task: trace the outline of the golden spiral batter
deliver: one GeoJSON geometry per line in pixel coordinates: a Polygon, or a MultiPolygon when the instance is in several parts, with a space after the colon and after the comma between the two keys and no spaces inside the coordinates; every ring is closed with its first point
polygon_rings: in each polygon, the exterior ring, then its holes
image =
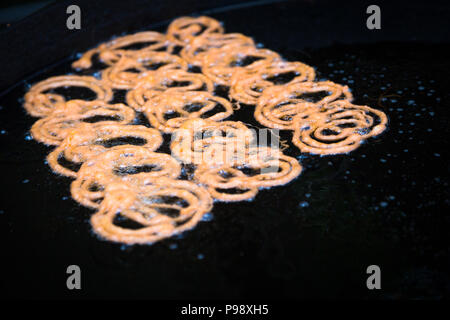
{"type": "MultiPolygon", "coordinates": [[[[108,150],[116,149],[126,147],[126,145],[118,145],[110,147],[104,146],[109,142],[119,139],[133,138],[134,139],[141,139],[143,143],[139,145],[154,152],[163,143],[163,139],[159,131],[152,128],[148,128],[144,126],[136,125],[108,124],[99,123],[97,124],[82,124],[76,130],[72,130],[59,146],[48,155],[47,160],[50,167],[56,172],[63,175],[76,178],[77,172],[64,166],[59,163],[59,159],[62,157],[70,162],[80,164],[108,150]]],[[[133,144],[130,141],[126,144],[133,144]]]]}
{"type": "Polygon", "coordinates": [[[72,182],[71,189],[72,196],[75,200],[84,205],[90,207],[97,208],[98,204],[96,201],[103,198],[104,194],[104,189],[108,184],[118,182],[125,183],[131,187],[138,188],[150,183],[155,178],[164,176],[169,177],[174,179],[178,178],[181,172],[181,167],[177,160],[166,154],[154,152],[146,148],[138,146],[123,146],[120,148],[111,149],[84,162],[77,174],[77,178],[72,182]]]}
{"type": "Polygon", "coordinates": [[[183,46],[188,43],[197,36],[210,34],[215,33],[223,33],[224,29],[218,21],[209,17],[203,16],[197,18],[191,17],[181,17],[173,21],[169,26],[167,30],[167,35],[170,41],[178,45],[183,46]]]}
{"type": "Polygon", "coordinates": [[[111,88],[107,85],[93,77],[87,76],[65,75],[67,76],[58,76],[49,78],[33,85],[25,95],[25,100],[24,107],[30,115],[37,117],[44,117],[52,113],[55,108],[66,100],[62,95],[51,93],[46,93],[47,91],[58,88],[71,87],[82,87],[90,89],[96,94],[96,100],[107,102],[111,100],[113,94],[111,88]]]}
{"type": "Polygon", "coordinates": [[[76,61],[72,63],[72,67],[78,69],[89,69],[92,65],[92,59],[95,54],[98,54],[100,61],[108,65],[113,65],[123,56],[136,51],[132,49],[124,49],[127,47],[134,45],[147,43],[147,45],[137,51],[145,52],[146,51],[152,51],[156,52],[166,48],[168,52],[171,52],[173,48],[173,43],[169,42],[166,36],[160,33],[152,31],[146,31],[113,39],[112,40],[86,52],[76,61]]]}
{"type": "Polygon", "coordinates": [[[136,53],[122,57],[117,63],[106,69],[102,73],[102,79],[105,84],[116,89],[133,89],[139,81],[148,74],[152,74],[159,70],[179,69],[184,70],[188,70],[188,65],[186,61],[175,55],[164,52],[138,51],[136,53]]]}
{"type": "Polygon", "coordinates": [[[71,130],[75,129],[83,123],[91,121],[96,123],[127,124],[132,122],[135,117],[135,112],[130,108],[123,104],[108,104],[102,101],[70,100],[58,106],[50,115],[35,122],[31,129],[31,133],[34,139],[49,145],[59,145],[66,137],[71,130]]]}
{"type": "Polygon", "coordinates": [[[34,84],[25,95],[24,109],[32,116],[41,117],[30,129],[35,140],[57,147],[47,157],[48,163],[54,172],[73,178],[70,192],[79,204],[98,210],[90,219],[93,231],[103,239],[128,244],[151,244],[193,228],[213,206],[213,201],[244,201],[253,199],[262,188],[270,188],[290,183],[302,173],[302,167],[298,160],[283,153],[288,144],[282,140],[283,149],[258,145],[257,134],[252,125],[238,121],[240,104],[248,105],[256,121],[264,127],[292,131],[292,143],[303,153],[327,155],[351,152],[369,138],[381,134],[386,128],[388,119],[381,110],[352,104],[352,95],[348,87],[329,81],[316,81],[314,68],[303,63],[286,61],[276,52],[262,48],[249,37],[239,33],[225,33],[219,21],[208,16],[176,18],[168,27],[166,34],[148,31],[118,37],[87,51],[71,65],[80,75],[67,75],[52,77],[34,84]],[[92,91],[95,100],[89,101],[73,98],[84,93],[74,90],[80,87],[92,91]],[[94,61],[101,61],[100,80],[92,67],[94,61]]]}
{"type": "Polygon", "coordinates": [[[244,69],[252,69],[263,68],[272,63],[281,59],[281,58],[276,52],[266,49],[259,49],[252,46],[245,46],[233,44],[229,44],[219,48],[214,48],[210,49],[203,59],[201,67],[203,73],[217,84],[229,86],[231,78],[237,71],[244,69]]]}
{"type": "Polygon", "coordinates": [[[219,121],[228,117],[234,112],[231,103],[227,100],[213,95],[207,92],[196,91],[198,92],[186,91],[188,92],[166,92],[155,96],[146,103],[142,108],[150,123],[154,127],[166,133],[170,133],[179,128],[186,120],[194,118],[202,118],[214,121],[219,121]]]}
{"type": "Polygon", "coordinates": [[[229,44],[245,46],[254,46],[254,43],[252,39],[241,34],[237,33],[222,34],[218,33],[209,33],[198,37],[194,37],[189,43],[184,46],[180,53],[180,56],[191,64],[198,66],[202,65],[204,57],[207,55],[209,50],[213,48],[221,48],[229,44]]]}
{"type": "Polygon", "coordinates": [[[284,130],[294,130],[295,126],[293,120],[297,113],[302,112],[313,113],[317,113],[320,107],[335,100],[340,99],[351,100],[352,96],[347,86],[342,86],[329,81],[315,82],[308,81],[304,82],[294,83],[282,86],[272,86],[264,90],[257,103],[254,113],[255,119],[264,126],[284,130]],[[313,97],[319,93],[324,93],[324,97],[313,97]]]}
{"type": "Polygon", "coordinates": [[[228,163],[231,161],[236,161],[236,152],[246,151],[254,139],[254,132],[240,122],[232,121],[227,121],[217,122],[212,120],[196,118],[188,120],[183,123],[179,129],[174,132],[170,146],[172,155],[180,161],[186,164],[192,164],[199,165],[203,163],[228,163]],[[218,146],[220,151],[224,149],[228,152],[217,155],[209,153],[215,150],[218,146]]]}
{"type": "Polygon", "coordinates": [[[350,152],[358,147],[362,142],[370,137],[378,135],[385,130],[387,122],[387,117],[383,112],[366,106],[362,106],[354,105],[347,101],[335,101],[322,109],[314,121],[309,121],[302,118],[293,119],[296,126],[292,141],[302,152],[325,155],[350,152]]]}
{"type": "Polygon", "coordinates": [[[271,81],[271,78],[275,78],[285,74],[294,73],[295,75],[287,84],[306,81],[312,81],[315,77],[315,73],[313,68],[300,62],[290,62],[281,61],[266,65],[265,65],[260,68],[250,69],[242,69],[233,74],[230,81],[230,97],[240,102],[251,105],[256,104],[264,89],[270,87],[274,86],[274,80],[271,81]]]}
{"type": "Polygon", "coordinates": [[[98,211],[91,218],[91,223],[95,232],[102,237],[112,241],[130,244],[149,244],[183,232],[194,227],[206,213],[212,209],[212,199],[209,193],[203,188],[189,181],[176,180],[168,178],[157,178],[150,184],[138,189],[134,188],[130,189],[120,184],[110,184],[105,191],[105,197],[98,211]],[[141,227],[132,229],[117,225],[116,221],[118,216],[134,222],[141,227]]]}
{"type": "Polygon", "coordinates": [[[301,172],[302,168],[298,161],[294,158],[286,156],[279,151],[270,150],[270,148],[266,148],[254,147],[247,150],[248,155],[246,163],[233,165],[227,164],[213,166],[207,163],[200,165],[195,172],[194,179],[207,188],[207,189],[215,199],[223,201],[239,201],[252,199],[257,193],[259,188],[266,188],[285,184],[296,178],[301,172]],[[250,170],[254,173],[250,175],[245,173],[244,170],[250,170]]]}
{"type": "Polygon", "coordinates": [[[173,91],[202,91],[213,92],[214,88],[214,84],[211,79],[202,74],[188,72],[181,70],[163,70],[149,74],[142,78],[137,84],[136,88],[142,87],[158,91],[164,91],[168,90],[173,91]]]}

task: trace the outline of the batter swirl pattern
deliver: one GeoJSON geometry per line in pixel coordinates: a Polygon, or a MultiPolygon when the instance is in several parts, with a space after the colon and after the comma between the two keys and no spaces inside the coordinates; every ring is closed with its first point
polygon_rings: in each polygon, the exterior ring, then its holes
{"type": "Polygon", "coordinates": [[[226,33],[220,22],[208,16],[176,18],[169,26],[166,33],[146,31],[113,39],[86,52],[71,65],[80,73],[93,75],[67,75],[52,77],[34,84],[25,95],[24,107],[30,115],[41,118],[31,128],[33,139],[55,147],[46,158],[49,165],[56,173],[72,178],[71,195],[78,203],[96,210],[90,219],[94,232],[104,239],[127,244],[150,244],[181,233],[196,226],[204,215],[212,210],[214,201],[234,202],[254,199],[260,189],[284,185],[296,179],[303,170],[298,160],[285,154],[280,148],[257,145],[257,133],[246,123],[229,120],[238,115],[239,104],[245,104],[252,111],[257,122],[264,127],[292,131],[292,143],[303,153],[330,155],[356,150],[366,139],[383,133],[388,121],[384,112],[369,107],[352,104],[352,95],[348,87],[329,81],[316,81],[314,68],[303,63],[286,61],[276,52],[257,46],[251,38],[239,33],[226,33]],[[93,93],[88,99],[76,88],[93,93]],[[100,61],[101,73],[93,73],[100,61]],[[170,143],[165,138],[167,133],[172,135],[170,143]]]}

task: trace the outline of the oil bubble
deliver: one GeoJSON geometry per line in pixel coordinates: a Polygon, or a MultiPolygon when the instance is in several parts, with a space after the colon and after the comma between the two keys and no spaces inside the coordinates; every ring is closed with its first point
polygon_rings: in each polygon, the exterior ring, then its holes
{"type": "Polygon", "coordinates": [[[310,204],[306,201],[303,201],[299,203],[299,207],[304,208],[308,207],[309,205],[310,204]]]}

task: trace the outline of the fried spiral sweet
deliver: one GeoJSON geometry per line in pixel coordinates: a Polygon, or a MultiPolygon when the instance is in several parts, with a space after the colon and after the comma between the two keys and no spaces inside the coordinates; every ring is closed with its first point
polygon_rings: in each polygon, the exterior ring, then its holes
{"type": "Polygon", "coordinates": [[[323,107],[313,121],[301,116],[294,119],[296,128],[293,136],[292,141],[301,151],[316,154],[326,155],[349,152],[355,149],[366,139],[378,135],[385,130],[387,122],[387,118],[385,114],[378,110],[365,106],[354,105],[347,101],[336,101],[323,107]]]}
{"type": "Polygon", "coordinates": [[[253,69],[262,68],[271,63],[282,59],[276,52],[266,49],[259,49],[252,46],[245,46],[233,44],[223,46],[222,48],[214,48],[210,49],[203,59],[201,67],[203,73],[217,84],[226,86],[230,85],[230,79],[236,72],[242,69],[253,69]]]}
{"type": "Polygon", "coordinates": [[[96,96],[96,100],[100,100],[106,102],[110,101],[113,95],[111,88],[95,78],[90,76],[85,76],[67,75],[65,76],[58,76],[49,78],[33,85],[25,95],[25,100],[24,107],[30,115],[37,117],[44,117],[48,115],[59,105],[65,102],[66,100],[63,96],[55,93],[45,93],[48,91],[54,89],[66,87],[82,87],[87,88],[94,92],[96,96]]]}
{"type": "Polygon", "coordinates": [[[287,156],[278,151],[272,150],[268,148],[255,147],[247,149],[248,156],[246,157],[247,161],[241,164],[231,164],[213,165],[206,163],[200,165],[195,172],[194,179],[206,187],[209,192],[215,199],[223,201],[236,201],[249,200],[255,197],[259,188],[265,187],[269,187],[286,184],[298,176],[301,172],[302,168],[296,159],[287,156]]]}
{"type": "Polygon", "coordinates": [[[201,67],[204,57],[208,54],[209,50],[213,48],[221,48],[229,44],[245,46],[250,46],[254,47],[254,41],[250,38],[242,34],[238,33],[229,33],[225,34],[217,33],[208,33],[201,36],[193,38],[189,43],[184,46],[180,53],[180,56],[191,64],[201,67]]]}
{"type": "Polygon", "coordinates": [[[265,65],[260,68],[250,69],[242,69],[233,74],[230,80],[230,97],[240,102],[251,105],[256,104],[264,89],[275,85],[275,81],[283,75],[294,74],[293,78],[288,81],[284,85],[298,82],[311,81],[315,79],[315,73],[313,68],[300,62],[292,62],[279,61],[265,65]]]}
{"type": "Polygon", "coordinates": [[[216,122],[211,120],[198,118],[185,121],[173,134],[170,146],[172,155],[180,161],[186,164],[193,164],[198,165],[204,163],[228,163],[235,162],[240,160],[243,152],[247,149],[254,140],[254,134],[252,130],[245,126],[242,122],[234,121],[230,121],[216,122]],[[226,152],[214,152],[218,150],[226,152]]]}
{"type": "Polygon", "coordinates": [[[56,172],[65,176],[76,178],[77,172],[60,164],[58,159],[62,158],[73,163],[80,164],[108,150],[119,149],[133,144],[130,139],[136,140],[136,144],[151,151],[157,150],[164,140],[158,130],[138,125],[106,124],[101,123],[95,124],[88,124],[84,123],[75,130],[71,131],[61,144],[48,155],[47,160],[50,167],[56,172]],[[120,143],[109,146],[107,145],[115,143],[120,143]],[[121,141],[126,143],[124,147],[124,143],[120,144],[121,141]]]}
{"type": "Polygon", "coordinates": [[[146,148],[138,146],[124,146],[120,148],[111,149],[99,155],[84,162],[77,174],[77,178],[72,182],[71,187],[72,197],[78,202],[89,207],[96,208],[100,205],[96,202],[104,197],[104,189],[109,184],[119,182],[129,185],[130,188],[139,188],[150,183],[156,178],[161,177],[178,178],[181,172],[181,167],[178,161],[169,155],[162,153],[153,152],[146,148]]]}
{"type": "MultiPolygon", "coordinates": [[[[133,89],[127,92],[126,99],[128,105],[138,111],[144,111],[143,108],[146,103],[164,93],[169,95],[173,91],[175,96],[177,92],[186,92],[195,91],[202,92],[198,95],[206,94],[203,92],[213,93],[214,89],[214,85],[212,81],[204,75],[196,73],[192,73],[181,70],[161,70],[153,74],[149,74],[142,78],[140,80],[133,89]]],[[[228,102],[224,103],[228,106],[228,102]]]]}
{"type": "Polygon", "coordinates": [[[49,145],[59,145],[66,137],[70,131],[76,128],[81,124],[85,122],[97,123],[126,124],[131,123],[135,117],[135,112],[130,108],[123,104],[108,104],[102,101],[71,100],[58,106],[50,115],[35,122],[30,131],[34,139],[49,145]]]}
{"type": "Polygon", "coordinates": [[[293,83],[288,85],[272,86],[265,89],[258,100],[254,113],[254,117],[258,122],[267,127],[285,130],[295,130],[293,120],[296,115],[301,112],[314,113],[322,106],[335,100],[342,98],[347,100],[351,100],[352,96],[347,86],[342,86],[329,81],[315,82],[305,82],[293,83]],[[325,96],[313,97],[321,93],[325,96]]]}
{"type": "Polygon", "coordinates": [[[195,17],[182,17],[175,20],[170,24],[167,30],[167,35],[170,41],[178,45],[183,46],[188,43],[194,38],[198,36],[203,35],[218,33],[223,33],[224,29],[218,21],[209,17],[203,16],[193,18],[195,17]]]}
{"type": "Polygon", "coordinates": [[[95,232],[102,237],[112,241],[130,244],[149,244],[180,233],[193,228],[199,222],[203,215],[212,209],[212,199],[209,193],[203,188],[189,181],[176,180],[164,177],[153,180],[150,184],[138,189],[132,188],[118,184],[110,184],[105,191],[105,197],[98,212],[91,217],[91,223],[95,232]],[[133,222],[139,226],[131,229],[116,223],[121,218],[133,222]]]}
{"type": "Polygon", "coordinates": [[[123,36],[102,44],[86,52],[76,61],[72,63],[72,67],[78,69],[89,69],[92,65],[92,59],[95,54],[98,54],[100,61],[108,65],[113,65],[123,56],[136,51],[147,52],[145,51],[156,52],[165,49],[169,52],[172,51],[174,44],[170,42],[164,34],[152,31],[147,31],[134,34],[123,36]],[[134,50],[129,47],[134,46],[145,44],[142,48],[134,50]]]}
{"type": "Polygon", "coordinates": [[[187,72],[183,70],[162,70],[157,72],[149,74],[144,77],[137,83],[136,88],[144,88],[159,91],[202,91],[213,92],[214,88],[214,84],[209,78],[202,74],[187,72]]]}
{"type": "Polygon", "coordinates": [[[165,92],[159,95],[156,95],[146,103],[142,109],[149,120],[152,126],[166,133],[171,133],[180,127],[186,120],[196,118],[203,118],[215,121],[219,121],[228,117],[234,112],[231,103],[227,100],[213,95],[207,92],[195,92],[189,91],[187,92],[165,92]]]}
{"type": "Polygon", "coordinates": [[[364,140],[384,132],[388,119],[382,111],[351,103],[352,95],[348,87],[329,81],[316,81],[314,68],[303,63],[286,61],[276,52],[262,48],[250,38],[240,33],[225,33],[221,24],[211,17],[182,17],[173,21],[165,34],[149,31],[119,37],[85,52],[72,66],[77,69],[90,69],[76,72],[95,76],[70,75],[53,77],[35,84],[26,92],[24,107],[29,114],[41,118],[31,128],[32,137],[42,143],[58,146],[47,156],[47,162],[54,172],[73,178],[70,189],[72,196],[79,204],[98,210],[90,219],[94,232],[103,239],[128,244],[151,244],[193,228],[212,207],[214,200],[228,202],[252,200],[261,189],[284,185],[296,179],[303,170],[298,160],[283,153],[273,142],[282,141],[283,147],[288,147],[287,142],[272,137],[270,147],[259,144],[268,143],[263,134],[255,132],[253,125],[237,121],[241,104],[254,106],[253,114],[257,122],[265,127],[292,131],[292,142],[303,153],[326,155],[349,152],[360,146],[364,140]],[[101,61],[99,73],[91,69],[94,61],[101,61]],[[95,94],[84,101],[73,97],[85,98],[86,88],[95,94]],[[172,134],[170,143],[164,139],[163,132],[172,134]]]}
{"type": "Polygon", "coordinates": [[[118,89],[133,89],[139,81],[147,75],[155,72],[159,70],[166,70],[173,69],[186,70],[188,69],[188,65],[186,61],[175,55],[164,52],[139,51],[132,55],[124,56],[115,64],[102,72],[102,79],[104,83],[113,88],[118,89]]]}

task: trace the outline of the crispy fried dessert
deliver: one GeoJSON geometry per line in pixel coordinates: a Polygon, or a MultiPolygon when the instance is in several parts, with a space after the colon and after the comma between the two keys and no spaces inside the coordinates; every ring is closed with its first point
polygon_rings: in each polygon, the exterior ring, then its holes
{"type": "Polygon", "coordinates": [[[208,54],[209,50],[213,48],[221,48],[229,44],[255,47],[254,41],[250,38],[244,35],[237,33],[222,34],[220,33],[208,33],[198,37],[194,37],[189,43],[184,46],[180,53],[180,56],[191,64],[201,67],[204,57],[208,54]]]}
{"type": "Polygon", "coordinates": [[[325,155],[342,153],[346,153],[358,148],[363,141],[373,136],[378,135],[386,129],[387,119],[386,115],[381,111],[365,106],[360,106],[349,103],[351,102],[341,100],[333,102],[324,106],[319,112],[311,114],[314,116],[298,114],[294,120],[294,125],[295,129],[292,141],[302,152],[325,155]]]}
{"type": "Polygon", "coordinates": [[[158,177],[169,177],[174,179],[178,178],[181,172],[181,167],[178,161],[169,155],[162,153],[153,152],[146,148],[138,146],[124,146],[121,148],[111,149],[84,162],[77,174],[77,178],[72,182],[71,189],[72,197],[80,203],[89,207],[96,208],[100,205],[96,202],[104,197],[104,189],[108,184],[116,182],[121,182],[135,188],[139,188],[149,183],[154,179],[158,177]]]}
{"type": "Polygon", "coordinates": [[[257,193],[259,188],[266,188],[279,185],[283,185],[294,179],[301,173],[302,167],[296,159],[285,155],[280,150],[275,150],[265,147],[252,147],[247,150],[246,161],[239,164],[233,164],[211,165],[207,163],[202,164],[196,169],[194,179],[206,187],[209,192],[215,199],[223,201],[239,201],[252,199],[257,193]]]}
{"type": "Polygon", "coordinates": [[[199,165],[203,163],[215,164],[220,163],[233,163],[241,159],[237,155],[245,154],[246,150],[254,140],[254,136],[253,131],[240,122],[232,121],[228,121],[218,122],[206,119],[197,118],[185,121],[178,130],[175,131],[172,137],[172,141],[170,147],[173,156],[183,163],[199,165]],[[215,153],[218,151],[223,151],[225,152],[215,153]]]}
{"type": "Polygon", "coordinates": [[[292,83],[315,80],[315,72],[313,68],[300,62],[290,62],[281,61],[268,64],[260,68],[252,69],[243,69],[238,71],[231,76],[230,94],[231,98],[243,103],[251,105],[255,105],[264,89],[274,86],[278,82],[283,80],[283,76],[286,77],[293,74],[292,78],[282,84],[287,85],[292,83]]]}
{"type": "Polygon", "coordinates": [[[63,175],[76,178],[77,172],[60,164],[60,159],[62,158],[72,163],[81,164],[90,159],[106,151],[116,149],[125,148],[129,145],[138,145],[153,151],[159,148],[163,141],[161,134],[158,130],[139,125],[106,124],[102,123],[92,124],[88,124],[84,123],[74,130],[71,131],[58,147],[48,155],[47,160],[50,167],[56,172],[63,175]]]}
{"type": "Polygon", "coordinates": [[[50,115],[55,107],[61,104],[66,100],[61,94],[51,93],[49,91],[59,88],[68,87],[83,87],[92,90],[96,95],[96,100],[107,102],[111,100],[113,94],[111,88],[95,78],[90,76],[85,76],[67,75],[65,76],[58,76],[49,78],[33,85],[25,95],[25,100],[24,107],[30,115],[37,117],[44,117],[50,115]]]}
{"type": "Polygon", "coordinates": [[[169,26],[167,30],[167,35],[170,41],[178,45],[183,46],[192,41],[196,37],[203,35],[214,34],[220,34],[224,32],[224,30],[220,23],[216,20],[205,16],[195,18],[193,17],[181,17],[173,21],[169,26]]]}
{"type": "Polygon", "coordinates": [[[211,79],[200,73],[193,73],[180,70],[162,70],[158,72],[149,74],[142,78],[142,80],[137,84],[136,88],[142,87],[158,91],[201,91],[214,92],[214,85],[211,79]]]}
{"type": "Polygon", "coordinates": [[[191,73],[180,70],[162,70],[153,74],[147,75],[141,79],[133,89],[128,91],[126,98],[128,105],[139,111],[143,111],[143,107],[148,101],[162,93],[181,92],[201,91],[201,93],[206,92],[213,93],[214,89],[214,84],[210,79],[201,74],[195,73],[191,73]]]}
{"type": "Polygon", "coordinates": [[[151,181],[151,183],[140,188],[131,188],[122,184],[109,184],[105,191],[105,197],[98,211],[91,218],[91,223],[95,232],[102,237],[111,241],[132,244],[149,244],[181,233],[196,226],[205,213],[209,212],[212,208],[212,199],[208,191],[192,182],[167,178],[158,178],[151,181]]]}
{"type": "Polygon", "coordinates": [[[231,77],[238,71],[244,69],[249,70],[253,70],[266,67],[276,61],[280,61],[281,57],[276,52],[266,49],[259,49],[252,46],[243,46],[239,44],[229,44],[219,48],[211,48],[202,60],[202,72],[217,84],[222,85],[230,85],[231,77]]]}
{"type": "Polygon", "coordinates": [[[122,57],[117,63],[106,69],[102,73],[102,79],[105,84],[115,89],[133,89],[140,80],[146,76],[153,74],[157,71],[168,70],[187,70],[188,66],[187,62],[179,57],[165,52],[139,51],[138,52],[128,55],[122,57]]]}
{"type": "Polygon", "coordinates": [[[186,92],[165,92],[155,96],[144,105],[143,110],[150,122],[152,126],[166,133],[170,133],[179,128],[186,120],[190,119],[201,118],[215,121],[219,121],[228,118],[233,112],[233,108],[231,104],[228,100],[213,95],[207,92],[195,91],[188,91],[186,92]]]}
{"type": "Polygon", "coordinates": [[[317,113],[322,106],[330,102],[340,99],[351,100],[352,96],[347,86],[342,86],[329,81],[317,82],[309,82],[292,83],[288,85],[274,86],[268,88],[264,90],[260,98],[258,99],[254,114],[255,119],[264,126],[284,130],[295,130],[293,119],[298,113],[304,112],[313,114],[317,113]]]}
{"type": "Polygon", "coordinates": [[[249,105],[257,122],[265,127],[293,131],[292,142],[303,153],[330,155],[349,152],[359,147],[365,140],[384,132],[388,119],[382,111],[352,104],[352,95],[349,88],[330,81],[316,81],[314,68],[303,63],[286,61],[276,52],[257,46],[251,38],[239,33],[225,33],[221,24],[213,18],[202,16],[177,18],[169,26],[166,34],[150,31],[123,36],[104,43],[86,52],[71,65],[80,73],[96,76],[70,75],[52,77],[34,84],[25,95],[24,107],[30,115],[41,118],[30,128],[33,138],[46,144],[57,146],[46,158],[54,172],[76,179],[71,184],[71,196],[80,204],[98,210],[91,218],[92,229],[103,239],[128,244],[149,244],[172,236],[194,227],[206,212],[212,211],[213,201],[241,201],[254,199],[260,189],[284,185],[296,179],[303,170],[298,160],[285,154],[279,148],[256,145],[256,132],[243,122],[229,120],[238,118],[241,104],[249,105]],[[163,134],[172,134],[170,145],[164,144],[163,134]],[[101,74],[91,70],[94,63],[102,68],[101,74]],[[86,89],[95,95],[86,99],[86,89]],[[171,154],[156,151],[169,149],[171,154]]]}
{"type": "Polygon", "coordinates": [[[34,139],[49,145],[59,145],[66,137],[71,130],[75,129],[83,123],[124,124],[131,123],[135,117],[135,111],[124,104],[108,104],[102,101],[69,100],[71,101],[60,104],[50,115],[35,122],[31,129],[31,133],[34,139]]]}
{"type": "Polygon", "coordinates": [[[99,46],[86,52],[76,61],[72,63],[72,67],[78,69],[89,69],[92,65],[92,59],[94,55],[98,54],[100,61],[108,65],[114,65],[121,57],[137,51],[139,49],[132,49],[133,46],[140,46],[139,51],[146,51],[155,52],[165,50],[170,53],[174,49],[174,44],[168,41],[166,35],[157,32],[149,31],[142,32],[117,38],[105,43],[100,44],[99,46]]]}

